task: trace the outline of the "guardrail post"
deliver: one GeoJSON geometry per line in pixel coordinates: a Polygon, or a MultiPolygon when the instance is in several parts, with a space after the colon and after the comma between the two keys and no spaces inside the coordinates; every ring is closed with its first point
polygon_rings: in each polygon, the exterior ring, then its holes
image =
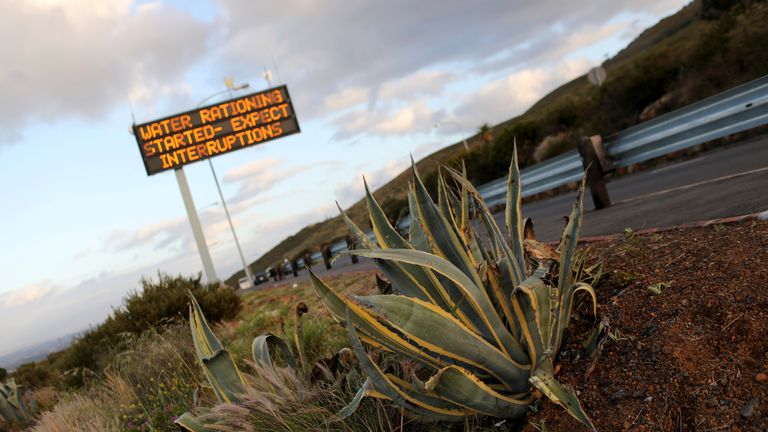
{"type": "MultiPolygon", "coordinates": [[[[345,238],[347,245],[348,250],[354,250],[356,247],[356,242],[355,238],[348,234],[345,238]]],[[[355,264],[359,262],[359,259],[357,255],[350,255],[352,264],[355,264]]]]}
{"type": "Polygon", "coordinates": [[[583,137],[578,144],[578,150],[581,157],[583,166],[587,176],[587,183],[596,209],[600,209],[610,207],[611,203],[605,182],[604,174],[613,167],[603,150],[601,136],[594,136],[592,137],[583,137]]]}
{"type": "Polygon", "coordinates": [[[283,278],[283,269],[281,264],[278,264],[276,267],[276,279],[277,281],[281,281],[283,278]]]}
{"type": "Polygon", "coordinates": [[[330,246],[326,245],[322,247],[322,255],[323,259],[326,269],[330,270],[332,268],[331,263],[330,261],[332,256],[330,250],[330,246]]]}

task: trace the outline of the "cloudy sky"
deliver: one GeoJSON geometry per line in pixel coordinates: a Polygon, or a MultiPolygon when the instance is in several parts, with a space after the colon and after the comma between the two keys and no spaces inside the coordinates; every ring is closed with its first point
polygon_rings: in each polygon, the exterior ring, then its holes
{"type": "MultiPolygon", "coordinates": [[[[254,0],[26,0],[0,2],[0,125],[0,225],[3,229],[0,246],[0,317],[11,330],[0,335],[0,355],[99,323],[143,274],[199,272],[201,267],[174,175],[170,171],[147,178],[134,137],[128,133],[133,114],[139,123],[186,110],[223,89],[225,76],[258,90],[266,87],[263,69],[272,70],[274,84],[288,84],[303,133],[216,158],[214,162],[248,262],[252,261],[295,230],[335,214],[334,199],[346,207],[362,196],[361,173],[378,187],[406,167],[411,152],[417,159],[473,133],[482,123],[495,123],[521,113],[541,96],[617,52],[645,28],[683,7],[687,0],[498,1],[254,0]],[[446,122],[448,127],[433,129],[435,122],[446,122]]],[[[224,279],[237,270],[239,261],[207,162],[185,167],[218,275],[224,279]]]]}

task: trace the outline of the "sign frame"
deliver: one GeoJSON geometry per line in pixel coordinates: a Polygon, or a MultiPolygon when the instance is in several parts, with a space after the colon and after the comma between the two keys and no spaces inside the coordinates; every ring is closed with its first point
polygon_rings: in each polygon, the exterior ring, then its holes
{"type": "Polygon", "coordinates": [[[203,106],[143,123],[132,125],[132,130],[137,143],[146,172],[148,176],[183,167],[190,164],[258,145],[301,132],[300,125],[286,84],[203,106]],[[173,152],[178,152],[193,147],[196,152],[201,150],[220,149],[223,139],[230,141],[228,149],[219,151],[215,154],[205,154],[193,160],[186,160],[170,166],[157,168],[150,166],[150,161],[173,152]],[[275,96],[278,91],[281,100],[265,102],[270,96],[275,96]],[[232,137],[236,136],[241,145],[235,147],[232,137]],[[282,131],[275,136],[267,136],[269,132],[274,135],[275,129],[282,131]],[[172,151],[168,150],[168,144],[178,146],[172,151]],[[285,125],[291,128],[285,132],[280,128],[285,125]],[[255,136],[257,131],[261,133],[261,139],[255,136]],[[214,143],[219,147],[211,147],[208,143],[214,143]],[[247,108],[236,113],[243,105],[247,108]],[[251,126],[243,126],[244,123],[252,123],[251,126]],[[260,128],[270,128],[266,132],[260,128]],[[233,122],[238,119],[238,126],[233,122]],[[178,144],[186,140],[190,142],[178,144]],[[149,134],[151,139],[146,139],[149,134]]]}

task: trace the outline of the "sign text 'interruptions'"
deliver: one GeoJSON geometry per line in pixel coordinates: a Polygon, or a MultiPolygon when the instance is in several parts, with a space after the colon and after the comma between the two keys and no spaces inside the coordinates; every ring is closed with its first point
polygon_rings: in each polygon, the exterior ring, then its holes
{"type": "Polygon", "coordinates": [[[226,153],[266,142],[274,139],[301,132],[286,85],[199,108],[188,112],[171,116],[143,124],[133,126],[133,131],[138,143],[147,173],[150,175],[226,153]]]}

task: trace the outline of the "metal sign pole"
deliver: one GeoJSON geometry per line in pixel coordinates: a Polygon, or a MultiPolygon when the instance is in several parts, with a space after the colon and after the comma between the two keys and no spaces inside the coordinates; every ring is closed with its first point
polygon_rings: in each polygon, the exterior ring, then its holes
{"type": "Polygon", "coordinates": [[[179,187],[187,213],[203,266],[204,272],[208,283],[215,283],[219,282],[211,259],[202,228],[193,200],[183,168],[174,169],[179,187]]]}
{"type": "Polygon", "coordinates": [[[212,172],[221,201],[236,245],[241,261],[245,274],[248,280],[245,288],[254,288],[254,282],[253,275],[250,268],[247,264],[242,251],[228,208],[225,200],[214,168],[211,159],[208,159],[209,164],[212,172]]]}

